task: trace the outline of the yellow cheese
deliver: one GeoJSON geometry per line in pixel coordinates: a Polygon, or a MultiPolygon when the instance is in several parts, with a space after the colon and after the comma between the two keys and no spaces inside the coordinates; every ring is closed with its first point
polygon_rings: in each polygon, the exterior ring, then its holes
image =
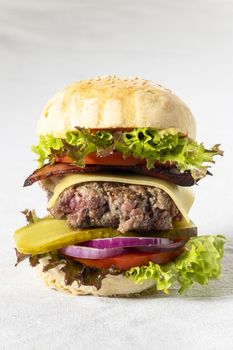
{"type": "Polygon", "coordinates": [[[130,174],[106,174],[101,173],[89,174],[75,174],[66,176],[56,185],[54,189],[54,193],[48,203],[48,209],[54,207],[57,200],[61,193],[66,189],[77,184],[88,182],[115,182],[129,184],[149,186],[156,187],[161,189],[167,193],[172,199],[175,203],[177,207],[180,211],[187,223],[190,221],[188,213],[193,203],[194,199],[193,193],[191,189],[175,185],[153,177],[130,174]]]}

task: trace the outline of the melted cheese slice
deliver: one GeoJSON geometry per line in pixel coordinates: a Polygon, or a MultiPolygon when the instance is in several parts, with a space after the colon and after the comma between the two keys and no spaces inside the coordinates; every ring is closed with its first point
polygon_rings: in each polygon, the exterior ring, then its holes
{"type": "Polygon", "coordinates": [[[145,176],[130,174],[104,174],[96,173],[94,174],[75,174],[66,176],[55,186],[53,195],[50,199],[48,203],[48,209],[54,207],[61,193],[68,188],[75,185],[87,182],[114,182],[128,184],[148,186],[156,187],[161,189],[167,193],[171,198],[174,202],[188,224],[190,221],[188,213],[193,203],[194,199],[193,193],[191,189],[175,185],[156,178],[145,176]]]}

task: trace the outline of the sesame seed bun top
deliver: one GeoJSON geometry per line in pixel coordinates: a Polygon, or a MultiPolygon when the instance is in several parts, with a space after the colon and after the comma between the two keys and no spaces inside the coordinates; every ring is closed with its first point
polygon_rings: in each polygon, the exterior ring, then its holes
{"type": "Polygon", "coordinates": [[[107,76],[105,77],[97,77],[93,79],[80,81],[72,84],[59,92],[48,101],[39,119],[37,127],[37,131],[39,135],[52,135],[55,137],[63,137],[67,131],[73,131],[77,127],[81,127],[93,129],[104,129],[127,128],[148,127],[156,129],[173,128],[195,140],[196,129],[194,117],[188,107],[175,95],[171,91],[149,81],[139,78],[130,78],[124,79],[113,76],[107,76]]]}

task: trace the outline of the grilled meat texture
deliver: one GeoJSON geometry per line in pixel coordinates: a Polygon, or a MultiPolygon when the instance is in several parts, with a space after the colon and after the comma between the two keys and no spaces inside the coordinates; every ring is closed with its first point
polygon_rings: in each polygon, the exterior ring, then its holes
{"type": "Polygon", "coordinates": [[[148,186],[120,184],[114,183],[89,182],[83,184],[77,185],[65,190],[60,196],[55,206],[51,211],[51,214],[58,219],[67,218],[69,225],[73,228],[104,227],[108,227],[117,228],[120,232],[137,231],[164,230],[172,228],[172,220],[181,220],[181,214],[172,199],[161,189],[148,186]]]}

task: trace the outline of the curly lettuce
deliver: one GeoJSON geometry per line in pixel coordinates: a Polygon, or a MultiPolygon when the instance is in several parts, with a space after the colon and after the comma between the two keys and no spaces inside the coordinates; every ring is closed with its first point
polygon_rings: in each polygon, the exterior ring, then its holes
{"type": "Polygon", "coordinates": [[[47,161],[54,162],[57,154],[70,156],[79,166],[84,166],[84,158],[89,154],[94,152],[101,157],[111,154],[115,151],[120,152],[124,158],[131,156],[140,159],[145,159],[147,164],[148,169],[154,168],[154,163],[174,165],[182,172],[189,170],[195,180],[199,179],[205,176],[209,167],[208,163],[214,163],[213,156],[220,155],[224,153],[219,149],[219,145],[215,145],[210,149],[205,149],[202,143],[200,144],[179,133],[174,129],[170,129],[156,130],[148,128],[136,128],[131,131],[108,131],[104,130],[93,133],[88,129],[78,129],[73,132],[67,132],[64,138],[56,138],[50,135],[45,136],[41,135],[37,146],[32,146],[32,151],[38,155],[38,163],[40,167],[47,161]]]}
{"type": "Polygon", "coordinates": [[[47,136],[40,136],[39,139],[39,144],[37,145],[33,145],[31,148],[33,152],[37,154],[38,158],[37,159],[39,167],[43,166],[46,160],[49,160],[53,152],[58,151],[63,153],[64,152],[64,148],[62,139],[53,137],[54,136],[49,135],[47,136]]]}
{"type": "Polygon", "coordinates": [[[215,236],[202,236],[190,239],[186,245],[185,250],[175,261],[162,266],[154,263],[150,262],[148,266],[134,267],[125,272],[125,276],[133,279],[136,284],[141,284],[148,279],[156,280],[156,286],[157,290],[162,291],[166,294],[169,294],[169,290],[173,285],[174,283],[178,283],[179,287],[179,293],[181,294],[195,282],[203,285],[207,284],[210,279],[217,279],[220,275],[222,266],[221,263],[224,252],[224,244],[226,240],[224,236],[219,235],[215,236]]]}

